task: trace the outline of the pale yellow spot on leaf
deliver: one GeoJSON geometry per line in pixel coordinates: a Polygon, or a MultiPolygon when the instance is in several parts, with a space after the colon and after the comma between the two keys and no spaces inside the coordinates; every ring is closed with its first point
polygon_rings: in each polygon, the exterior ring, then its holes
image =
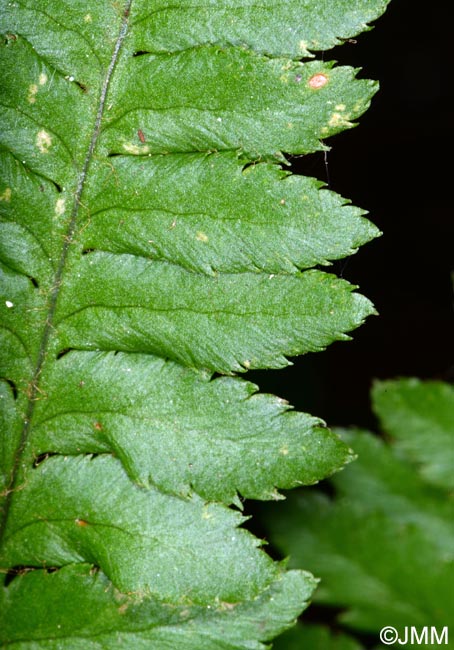
{"type": "Polygon", "coordinates": [[[351,124],[348,119],[350,115],[346,114],[344,115],[338,112],[334,112],[331,117],[328,123],[330,127],[336,128],[349,126],[351,124]]]}
{"type": "Polygon", "coordinates": [[[300,40],[299,45],[300,52],[303,54],[309,55],[309,52],[307,48],[308,44],[306,41],[302,40],[300,40]]]}
{"type": "Polygon", "coordinates": [[[285,456],[289,454],[289,450],[287,446],[284,446],[280,448],[280,454],[285,456]]]}
{"type": "Polygon", "coordinates": [[[58,198],[56,202],[55,208],[55,212],[56,216],[61,216],[64,214],[65,210],[65,199],[63,198],[58,198]]]}
{"type": "Polygon", "coordinates": [[[335,110],[338,111],[344,111],[346,109],[346,105],[344,104],[338,104],[335,106],[335,110]]]}
{"type": "Polygon", "coordinates": [[[11,188],[7,187],[6,187],[2,194],[0,196],[0,201],[9,202],[10,202],[12,194],[11,188]]]}
{"type": "Polygon", "coordinates": [[[362,100],[358,100],[360,101],[356,102],[353,108],[353,112],[356,113],[357,113],[363,110],[364,108],[364,104],[362,100]]]}
{"type": "Polygon", "coordinates": [[[141,146],[132,143],[126,142],[127,143],[123,143],[123,149],[128,153],[136,155],[145,154],[149,152],[149,147],[147,146],[141,146]]]}
{"type": "Polygon", "coordinates": [[[35,84],[31,84],[28,89],[28,96],[27,98],[28,102],[32,104],[36,102],[36,95],[38,91],[38,86],[35,84]]]}
{"type": "Polygon", "coordinates": [[[220,611],[227,611],[235,609],[237,607],[238,603],[231,603],[223,601],[222,600],[219,604],[218,609],[220,611]]]}
{"type": "Polygon", "coordinates": [[[197,232],[196,238],[197,240],[205,243],[208,242],[209,239],[207,235],[203,232],[199,231],[200,232],[197,232]]]}
{"type": "Polygon", "coordinates": [[[43,73],[41,73],[39,77],[39,85],[43,86],[44,85],[47,83],[48,79],[48,78],[47,74],[43,73]]]}
{"type": "Polygon", "coordinates": [[[277,489],[274,489],[271,494],[271,499],[276,501],[283,500],[284,498],[278,491],[277,489]]]}
{"type": "Polygon", "coordinates": [[[213,514],[205,507],[202,512],[202,518],[206,520],[212,519],[213,518],[213,514]]]}
{"type": "Polygon", "coordinates": [[[93,22],[92,21],[92,18],[90,14],[86,14],[84,17],[84,22],[89,23],[93,22]]]}
{"type": "Polygon", "coordinates": [[[52,139],[49,133],[44,130],[42,130],[37,133],[36,141],[36,145],[41,153],[48,153],[49,149],[52,144],[52,139]]]}

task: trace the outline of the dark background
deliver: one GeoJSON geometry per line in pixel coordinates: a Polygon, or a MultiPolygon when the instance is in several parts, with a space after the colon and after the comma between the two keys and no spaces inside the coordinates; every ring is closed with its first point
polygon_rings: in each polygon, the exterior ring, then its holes
{"type": "MultiPolygon", "coordinates": [[[[451,145],[453,128],[452,53],[448,47],[454,40],[450,33],[448,9],[438,2],[424,3],[413,0],[391,0],[388,10],[375,24],[374,29],[359,36],[356,43],[347,43],[323,55],[325,59],[362,68],[358,76],[379,80],[380,88],[368,112],[359,119],[357,127],[328,140],[331,149],[327,157],[331,188],[369,212],[369,217],[383,232],[383,236],[361,248],[356,255],[332,265],[333,271],[360,287],[360,291],[373,301],[380,314],[352,333],[353,341],[335,343],[324,352],[293,359],[295,365],[284,370],[249,372],[247,378],[258,383],[262,391],[272,392],[286,398],[297,408],[321,417],[330,425],[354,425],[376,427],[369,403],[369,391],[373,380],[408,376],[454,381],[454,320],[452,272],[454,268],[454,222],[451,204],[451,145]]],[[[292,171],[328,181],[323,152],[293,160],[292,171]]]]}

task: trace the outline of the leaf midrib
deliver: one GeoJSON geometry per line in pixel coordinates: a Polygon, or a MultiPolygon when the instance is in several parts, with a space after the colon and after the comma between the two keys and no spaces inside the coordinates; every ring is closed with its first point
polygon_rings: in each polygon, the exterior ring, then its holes
{"type": "Polygon", "coordinates": [[[50,336],[54,328],[54,319],[63,276],[66,265],[69,250],[74,238],[81,202],[81,198],[94,152],[101,130],[101,125],[111,78],[122,46],[128,30],[130,9],[133,0],[127,0],[124,8],[119,31],[113,50],[110,62],[101,88],[95,121],[89,145],[78,179],[69,224],[64,238],[60,257],[52,285],[52,289],[49,296],[47,314],[35,367],[32,378],[29,384],[27,405],[19,443],[15,452],[10,481],[6,488],[6,494],[2,517],[0,519],[0,546],[4,537],[13,494],[17,488],[21,460],[29,438],[34,410],[39,391],[39,379],[48,349],[50,336]]]}

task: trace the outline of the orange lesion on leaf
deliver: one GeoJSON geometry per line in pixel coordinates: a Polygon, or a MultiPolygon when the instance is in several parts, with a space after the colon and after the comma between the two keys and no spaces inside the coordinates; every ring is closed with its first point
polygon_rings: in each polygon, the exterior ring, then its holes
{"type": "Polygon", "coordinates": [[[316,73],[318,74],[314,74],[308,81],[309,88],[316,89],[314,90],[319,89],[326,85],[328,82],[328,76],[323,73],[316,73]]]}
{"type": "Polygon", "coordinates": [[[82,519],[76,518],[75,520],[75,524],[80,527],[86,527],[89,525],[88,522],[82,519]]]}

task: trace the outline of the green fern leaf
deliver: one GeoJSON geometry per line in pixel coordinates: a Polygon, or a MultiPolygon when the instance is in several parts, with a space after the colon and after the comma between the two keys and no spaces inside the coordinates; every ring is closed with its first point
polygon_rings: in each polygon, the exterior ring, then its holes
{"type": "MultiPolygon", "coordinates": [[[[378,635],[380,628],[395,626],[401,640],[405,638],[405,629],[414,626],[419,635],[425,626],[434,627],[440,636],[454,616],[452,585],[454,581],[454,508],[449,494],[450,486],[441,482],[447,462],[437,453],[444,443],[449,451],[453,443],[453,387],[439,382],[422,382],[414,379],[378,383],[373,390],[374,408],[386,433],[401,434],[403,441],[411,440],[411,445],[388,444],[377,436],[363,431],[343,431],[342,438],[358,452],[358,460],[331,480],[334,490],[333,499],[317,489],[291,496],[278,512],[267,517],[272,533],[270,537],[284,553],[291,555],[291,567],[303,564],[322,579],[314,598],[319,604],[341,608],[338,622],[355,631],[378,635]],[[421,462],[422,472],[414,471],[421,462]],[[412,453],[418,449],[417,459],[412,453]]],[[[307,634],[303,626],[298,636],[303,643],[307,634]]]]}
{"type": "Polygon", "coordinates": [[[428,482],[440,487],[450,489],[454,489],[454,454],[453,437],[454,391],[451,385],[438,381],[424,382],[414,379],[408,379],[395,382],[377,382],[374,387],[373,396],[375,407],[383,428],[392,437],[394,446],[416,464],[423,478],[428,482]]]}
{"type": "Polygon", "coordinates": [[[386,2],[357,0],[339,3],[291,2],[285,8],[266,1],[259,7],[247,1],[227,3],[203,2],[198,7],[131,1],[125,3],[41,0],[32,3],[2,2],[2,79],[0,301],[2,431],[0,549],[3,642],[18,647],[37,647],[257,648],[287,627],[306,605],[316,582],[308,573],[286,572],[260,549],[260,542],[242,528],[241,498],[280,499],[278,489],[313,483],[341,468],[352,456],[349,447],[314,417],[293,412],[281,399],[255,393],[258,388],[236,377],[213,378],[214,372],[230,375],[252,368],[277,368],[287,365],[289,356],[320,350],[361,324],[374,307],[348,283],[314,268],[346,256],[379,233],[358,210],[313,179],[293,177],[279,167],[286,154],[301,154],[327,148],[322,139],[351,127],[368,106],[377,84],[356,78],[354,69],[302,58],[358,33],[383,12],[386,2]],[[36,607],[37,593],[46,609],[36,607]]]}
{"type": "Polygon", "coordinates": [[[213,607],[190,605],[165,605],[151,598],[141,600],[118,592],[102,573],[94,572],[89,565],[80,564],[65,567],[41,580],[35,571],[15,579],[8,589],[7,601],[2,603],[5,608],[7,623],[5,634],[17,647],[25,647],[21,640],[25,637],[32,640],[28,647],[60,648],[64,646],[75,650],[85,648],[145,648],[149,650],[217,650],[221,648],[236,650],[260,650],[264,648],[261,641],[273,637],[287,626],[294,613],[311,594],[315,581],[310,575],[293,571],[282,573],[272,585],[256,599],[249,602],[234,604],[219,602],[213,607]]]}

